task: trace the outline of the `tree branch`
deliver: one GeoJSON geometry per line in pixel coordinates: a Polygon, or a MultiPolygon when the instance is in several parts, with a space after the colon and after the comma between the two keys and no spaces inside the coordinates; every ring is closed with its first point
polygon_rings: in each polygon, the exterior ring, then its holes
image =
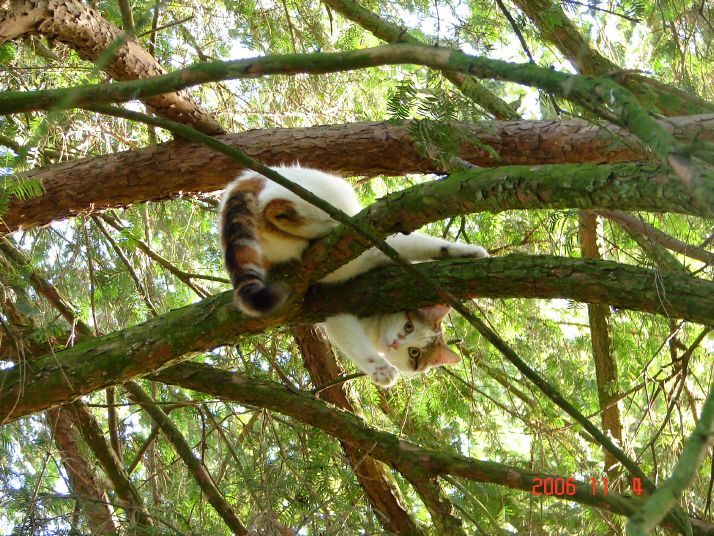
{"type": "MultiPolygon", "coordinates": [[[[272,316],[263,318],[246,318],[231,306],[232,292],[225,292],[189,306],[175,310],[144,323],[78,344],[59,353],[36,358],[31,364],[33,375],[25,378],[17,367],[0,371],[0,422],[7,422],[112,385],[150,373],[160,368],[189,358],[196,353],[234,342],[241,335],[262,331],[274,326],[316,322],[336,313],[348,311],[361,316],[406,309],[443,302],[443,296],[417,288],[404,278],[399,267],[386,267],[369,273],[343,284],[296,296],[288,305],[272,316]]],[[[480,297],[502,297],[564,298],[592,303],[608,303],[620,308],[628,308],[706,323],[714,323],[714,283],[678,274],[656,274],[650,270],[610,262],[550,257],[511,257],[433,262],[420,265],[422,272],[459,298],[480,297]],[[667,289],[667,301],[662,301],[661,288],[667,289]]]]}
{"type": "MultiPolygon", "coordinates": [[[[423,531],[402,505],[403,501],[397,489],[390,480],[387,473],[378,462],[363,452],[343,442],[342,446],[355,474],[366,494],[379,521],[388,530],[399,535],[422,535],[423,531]]],[[[299,347],[303,362],[315,386],[324,385],[342,374],[342,370],[337,361],[331,346],[320,326],[294,326],[291,331],[299,347]]],[[[348,412],[355,412],[342,386],[334,386],[320,391],[319,397],[348,412]]]]}
{"type": "MultiPolygon", "coordinates": [[[[424,448],[391,434],[366,426],[357,416],[333,407],[309,395],[291,391],[273,382],[258,381],[245,376],[194,363],[185,363],[158,373],[154,378],[162,382],[210,394],[225,400],[252,406],[266,408],[287,415],[362,449],[406,475],[417,466],[422,474],[434,476],[446,474],[457,476],[478,482],[483,482],[525,491],[531,494],[534,477],[546,478],[553,477],[494,462],[482,461],[456,454],[424,448]]],[[[575,494],[566,499],[623,515],[630,515],[642,504],[643,500],[614,493],[593,495],[590,483],[577,482],[575,494]]],[[[692,523],[698,534],[714,534],[714,526],[692,519],[692,523]]],[[[668,516],[666,523],[670,527],[674,521],[668,516]]]]}
{"type": "Polygon", "coordinates": [[[248,531],[239,519],[214,482],[203,463],[193,454],[192,450],[181,433],[166,414],[137,383],[131,381],[126,383],[124,387],[135,401],[139,403],[157,424],[174,449],[181,458],[214,509],[234,534],[247,535],[248,531]]]}
{"type": "Polygon", "coordinates": [[[533,86],[574,102],[609,121],[613,115],[659,157],[663,163],[670,164],[686,183],[695,182],[699,173],[689,160],[688,151],[641,108],[634,96],[626,89],[609,79],[567,74],[529,64],[516,64],[469,55],[457,50],[409,44],[393,44],[380,47],[331,53],[276,55],[231,61],[196,64],[175,72],[142,80],[55,90],[46,90],[27,92],[6,92],[0,96],[0,115],[26,111],[56,109],[69,106],[87,108],[108,103],[125,102],[132,99],[149,97],[203,83],[276,74],[295,75],[300,73],[320,74],[395,64],[413,64],[471,74],[480,78],[489,78],[533,86]]]}
{"type": "MultiPolygon", "coordinates": [[[[141,149],[103,156],[86,158],[18,174],[19,180],[36,180],[42,183],[44,192],[36,198],[21,200],[13,197],[0,223],[1,229],[8,231],[45,224],[52,220],[134,203],[222,189],[228,180],[245,169],[243,165],[200,144],[181,140],[141,149]]],[[[365,175],[444,172],[437,165],[420,155],[408,133],[410,121],[398,125],[390,123],[363,123],[292,129],[268,129],[221,136],[216,138],[231,146],[241,148],[254,158],[271,165],[292,161],[342,175],[365,175]]],[[[471,123],[454,123],[454,127],[464,132],[465,138],[477,141],[463,143],[458,154],[461,158],[480,166],[490,167],[516,164],[539,165],[546,163],[594,163],[647,159],[647,152],[633,136],[618,128],[600,128],[576,119],[572,121],[530,121],[471,123]],[[498,158],[483,149],[485,145],[493,148],[498,158]]],[[[701,139],[714,139],[714,115],[674,118],[659,123],[679,139],[688,140],[700,133],[701,139]]]]}
{"type": "MultiPolygon", "coordinates": [[[[115,80],[127,80],[144,79],[166,73],[162,66],[139,43],[134,37],[129,37],[94,10],[79,0],[14,0],[9,3],[9,9],[0,10],[0,43],[26,35],[36,33],[64,43],[76,51],[81,58],[94,62],[110,49],[116,47],[103,69],[115,80]],[[117,43],[124,41],[118,48],[117,43]]],[[[179,91],[148,97],[145,102],[155,113],[169,117],[177,121],[192,124],[199,130],[208,134],[218,134],[224,132],[221,126],[195,102],[187,92],[179,91]]],[[[128,26],[124,28],[130,35],[133,31],[128,26]]]]}
{"type": "MultiPolygon", "coordinates": [[[[407,29],[390,22],[350,0],[323,0],[323,3],[372,33],[377,37],[387,42],[398,42],[416,44],[424,44],[421,40],[409,33],[407,29]]],[[[442,75],[465,95],[498,119],[520,119],[519,115],[506,103],[482,84],[475,79],[462,73],[442,69],[442,75]]]]}

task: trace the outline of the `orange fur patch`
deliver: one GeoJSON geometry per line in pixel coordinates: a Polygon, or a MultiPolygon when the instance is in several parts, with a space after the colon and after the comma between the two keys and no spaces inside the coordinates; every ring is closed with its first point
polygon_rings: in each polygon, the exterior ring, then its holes
{"type": "Polygon", "coordinates": [[[238,266],[245,266],[249,264],[263,266],[261,255],[254,249],[247,246],[235,248],[233,252],[235,261],[238,266]]]}

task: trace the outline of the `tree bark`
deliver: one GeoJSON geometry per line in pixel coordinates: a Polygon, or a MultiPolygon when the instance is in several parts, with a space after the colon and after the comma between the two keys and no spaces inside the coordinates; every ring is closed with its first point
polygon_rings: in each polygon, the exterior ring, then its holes
{"type": "MultiPolygon", "coordinates": [[[[54,220],[145,201],[179,197],[188,194],[222,189],[229,180],[245,169],[241,164],[202,145],[183,141],[176,141],[137,150],[81,159],[19,174],[19,178],[41,181],[44,193],[36,198],[23,200],[11,198],[8,210],[2,217],[0,229],[8,232],[46,224],[54,220]]],[[[219,136],[221,141],[245,151],[251,156],[269,165],[292,162],[347,176],[402,175],[406,173],[426,173],[445,172],[428,159],[421,157],[409,132],[409,122],[398,124],[383,122],[287,129],[269,129],[219,136]]],[[[528,165],[575,163],[621,162],[647,158],[647,152],[632,136],[617,128],[601,129],[581,121],[515,121],[485,123],[457,124],[475,143],[463,142],[458,157],[479,166],[528,165]],[[484,144],[494,149],[498,158],[483,149],[484,144]]],[[[689,139],[701,130],[701,139],[714,139],[714,115],[676,118],[660,123],[680,139],[689,139]]]]}
{"type": "MultiPolygon", "coordinates": [[[[305,295],[293,296],[286,306],[275,314],[264,318],[245,318],[231,305],[232,292],[225,292],[135,326],[80,343],[59,353],[36,358],[33,362],[33,377],[25,377],[17,367],[0,371],[0,423],[9,422],[103,388],[121,383],[189,358],[196,353],[234,342],[242,334],[255,333],[274,326],[317,322],[332,314],[349,311],[360,316],[413,308],[442,302],[440,296],[415,288],[411,280],[405,280],[400,267],[388,267],[370,272],[345,284],[318,289],[305,295]]],[[[608,303],[619,308],[630,308],[708,324],[714,322],[714,283],[678,274],[656,274],[650,270],[604,261],[513,255],[505,257],[475,260],[456,260],[419,264],[425,277],[433,278],[459,298],[498,297],[563,298],[591,303],[608,303]],[[662,288],[667,289],[667,302],[661,300],[662,288]]]]}
{"type": "Polygon", "coordinates": [[[118,534],[118,528],[115,524],[112,515],[112,510],[108,502],[108,497],[100,480],[88,459],[80,447],[80,441],[65,408],[56,408],[48,412],[47,420],[53,432],[55,443],[59,451],[69,479],[72,493],[76,495],[83,512],[89,528],[92,534],[99,536],[110,534],[118,534]]]}
{"type": "MultiPolygon", "coordinates": [[[[617,387],[617,362],[612,354],[608,323],[609,315],[609,306],[605,304],[588,304],[588,316],[590,327],[592,352],[594,361],[599,404],[602,414],[601,418],[603,431],[612,437],[618,446],[622,446],[622,427],[617,399],[619,394],[617,387]]],[[[581,248],[582,257],[590,259],[601,259],[597,241],[597,231],[598,219],[596,214],[591,211],[581,211],[580,216],[581,248]]],[[[605,467],[609,480],[615,485],[620,472],[617,466],[617,461],[611,453],[605,452],[605,467]]]]}
{"type": "MultiPolygon", "coordinates": [[[[106,20],[97,12],[78,0],[13,0],[4,5],[0,5],[0,43],[30,34],[38,34],[66,44],[77,52],[82,59],[95,62],[110,48],[124,41],[101,68],[116,80],[144,79],[168,72],[139,43],[136,39],[125,34],[118,28],[106,20]]],[[[147,98],[143,101],[156,114],[181,122],[190,124],[207,134],[216,134],[224,132],[221,126],[195,102],[185,90],[147,98]]]]}
{"type": "MultiPolygon", "coordinates": [[[[341,442],[344,451],[361,485],[368,497],[376,516],[386,529],[398,535],[422,535],[423,532],[417,523],[402,506],[403,502],[397,489],[392,483],[382,466],[365,452],[355,448],[345,442],[341,442]]],[[[315,385],[320,386],[342,375],[343,371],[337,362],[331,346],[320,326],[295,326],[292,331],[301,353],[303,361],[315,385]]],[[[354,409],[342,385],[336,385],[325,390],[318,394],[320,398],[354,414],[354,409]]]]}
{"type": "Polygon", "coordinates": [[[84,402],[77,399],[74,403],[62,407],[62,412],[70,415],[73,422],[82,435],[86,443],[92,450],[108,478],[111,482],[116,494],[122,502],[130,524],[145,528],[152,526],[153,522],[149,516],[141,496],[131,482],[122,462],[107,442],[99,425],[84,402]]]}

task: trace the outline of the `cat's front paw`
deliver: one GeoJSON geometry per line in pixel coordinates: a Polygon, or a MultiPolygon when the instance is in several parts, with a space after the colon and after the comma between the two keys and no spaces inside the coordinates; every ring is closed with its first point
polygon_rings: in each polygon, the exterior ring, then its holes
{"type": "Polygon", "coordinates": [[[477,245],[458,243],[454,243],[447,246],[442,246],[440,250],[440,258],[485,258],[490,256],[486,249],[481,246],[477,245]]]}
{"type": "Polygon", "coordinates": [[[374,383],[382,387],[388,388],[395,384],[399,376],[399,370],[391,364],[386,364],[381,366],[380,366],[373,370],[370,376],[374,383]]]}

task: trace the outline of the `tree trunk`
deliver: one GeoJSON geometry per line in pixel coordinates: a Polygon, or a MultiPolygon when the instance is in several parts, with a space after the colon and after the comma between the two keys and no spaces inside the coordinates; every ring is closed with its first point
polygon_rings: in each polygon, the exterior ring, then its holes
{"type": "MultiPolygon", "coordinates": [[[[618,446],[622,446],[622,427],[618,405],[617,370],[617,362],[612,354],[608,327],[609,309],[608,304],[588,304],[588,315],[590,327],[592,351],[594,360],[599,403],[602,414],[603,431],[612,437],[618,446]]],[[[595,259],[601,259],[597,241],[597,231],[598,219],[595,213],[591,211],[581,211],[580,216],[581,246],[581,252],[584,258],[595,259]]],[[[605,469],[609,479],[615,486],[617,477],[621,471],[616,467],[617,461],[611,453],[605,452],[605,469]]]]}
{"type": "MultiPolygon", "coordinates": [[[[422,535],[423,531],[416,522],[403,507],[403,500],[382,465],[364,452],[344,442],[340,443],[361,485],[368,497],[376,516],[386,529],[398,535],[422,535]]],[[[331,346],[322,329],[315,325],[310,326],[296,326],[291,330],[299,347],[303,361],[315,385],[319,386],[327,383],[343,374],[343,370],[337,362],[331,346]]],[[[320,392],[318,397],[354,414],[354,409],[342,386],[337,385],[320,392]]]]}
{"type": "Polygon", "coordinates": [[[80,441],[65,408],[57,408],[47,412],[47,420],[53,432],[55,443],[60,453],[69,478],[72,493],[77,497],[85,518],[92,534],[99,536],[110,534],[118,534],[118,528],[114,522],[107,495],[100,480],[91,464],[79,446],[80,441]]]}

